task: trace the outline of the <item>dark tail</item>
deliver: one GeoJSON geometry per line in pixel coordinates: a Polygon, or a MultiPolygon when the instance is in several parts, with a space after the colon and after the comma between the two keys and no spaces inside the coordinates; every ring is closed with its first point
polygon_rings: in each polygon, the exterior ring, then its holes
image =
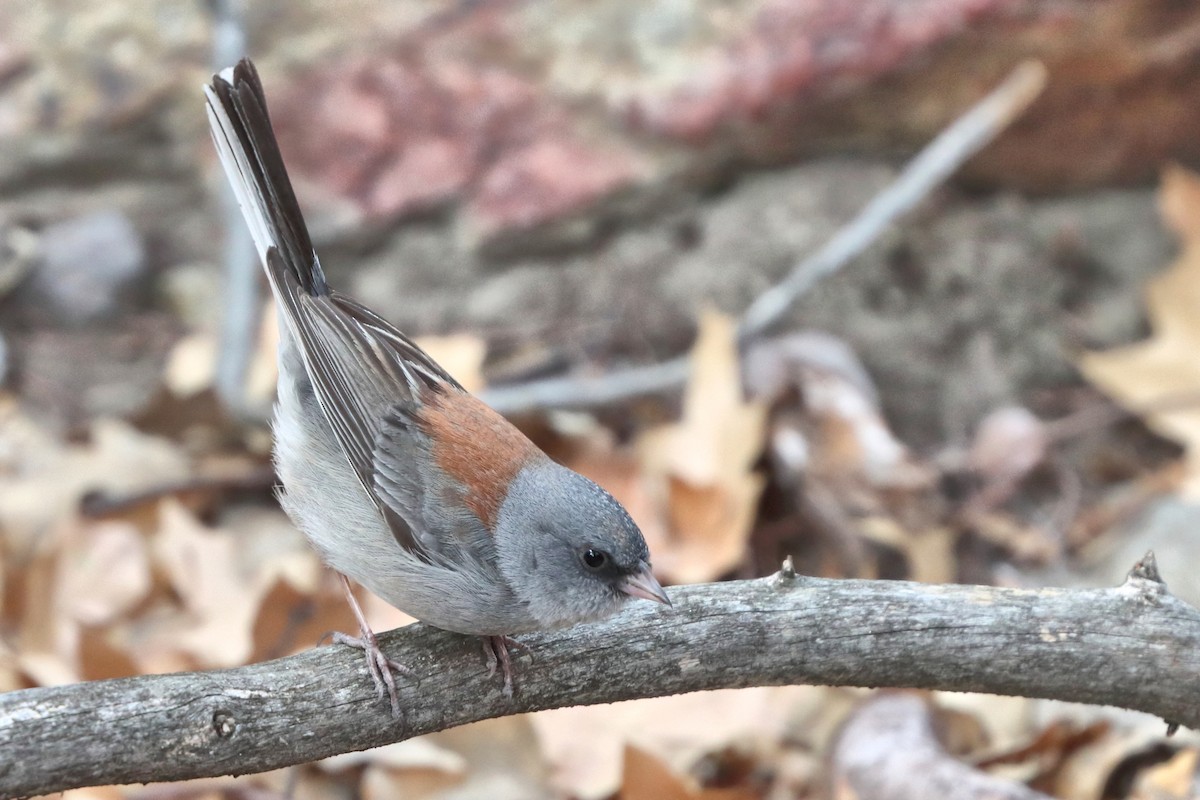
{"type": "Polygon", "coordinates": [[[290,306],[286,284],[294,284],[300,291],[315,295],[327,295],[329,291],[283,161],[271,124],[262,85],[252,61],[243,58],[236,66],[222,70],[205,89],[211,131],[220,159],[237,198],[276,296],[290,306]],[[292,280],[285,280],[282,272],[286,272],[292,280]]]}

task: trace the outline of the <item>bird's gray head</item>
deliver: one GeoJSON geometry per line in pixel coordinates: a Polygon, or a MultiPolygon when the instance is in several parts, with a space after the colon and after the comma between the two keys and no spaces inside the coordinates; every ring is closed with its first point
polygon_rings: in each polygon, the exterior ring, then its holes
{"type": "Polygon", "coordinates": [[[527,464],[511,482],[497,521],[496,541],[500,570],[517,595],[543,627],[559,627],[610,616],[633,596],[670,604],[667,596],[650,572],[649,552],[641,532],[622,506],[600,486],[576,473],[547,459],[527,464]]]}

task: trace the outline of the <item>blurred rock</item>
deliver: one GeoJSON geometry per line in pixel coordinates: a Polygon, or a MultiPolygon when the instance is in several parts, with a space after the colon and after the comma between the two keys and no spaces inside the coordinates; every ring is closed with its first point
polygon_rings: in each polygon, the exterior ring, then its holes
{"type": "Polygon", "coordinates": [[[69,430],[98,417],[129,417],[144,409],[161,386],[161,378],[168,351],[178,335],[175,323],[161,315],[124,318],[120,324],[111,328],[66,330],[41,329],[13,334],[9,340],[13,378],[24,404],[41,420],[69,430]]]}
{"type": "Polygon", "coordinates": [[[619,151],[606,151],[575,139],[548,137],[541,141],[507,155],[488,170],[467,210],[475,237],[485,242],[493,241],[503,234],[512,236],[554,221],[578,216],[617,191],[629,186],[642,176],[644,168],[632,154],[619,151]]]}
{"type": "MultiPolygon", "coordinates": [[[[951,0],[812,0],[665,0],[546,4],[525,0],[432,4],[346,2],[250,5],[245,16],[287,158],[332,281],[367,298],[413,334],[486,329],[497,358],[535,339],[548,342],[546,363],[662,358],[687,347],[698,308],[712,300],[734,315],[866,202],[893,175],[891,158],[922,144],[1027,54],[1046,58],[1052,78],[1045,98],[1006,138],[970,165],[975,184],[1061,188],[1147,178],[1168,157],[1187,159],[1200,148],[1197,45],[1200,7],[1163,0],[951,0]],[[852,147],[858,160],[817,160],[766,175],[749,169],[852,147]]],[[[915,445],[967,434],[984,414],[1031,389],[1075,379],[1064,350],[1123,341],[1136,333],[1141,313],[1126,291],[1164,263],[1169,246],[1144,192],[1109,192],[1043,202],[1000,196],[957,197],[951,214],[931,200],[927,211],[801,301],[796,319],[844,338],[865,362],[899,437],[915,445]]],[[[221,231],[209,197],[219,178],[196,87],[209,71],[205,11],[155,0],[84,9],[44,4],[24,8],[0,0],[0,43],[17,56],[0,78],[0,215],[37,229],[43,221],[119,207],[146,236],[151,270],[215,261],[221,231]]]]}
{"type": "MultiPolygon", "coordinates": [[[[1200,8],[1163,0],[1069,0],[1051,5],[1030,0],[827,0],[800,4],[787,0],[743,0],[731,3],[605,0],[590,4],[478,3],[420,21],[396,40],[418,86],[451,63],[461,78],[450,106],[477,98],[461,93],[487,73],[507,71],[524,85],[521,122],[532,139],[543,123],[565,113],[572,125],[619,140],[657,167],[651,185],[686,175],[689,181],[708,181],[714,173],[848,149],[889,153],[922,145],[1023,58],[1042,58],[1050,68],[1051,85],[1034,110],[968,169],[973,181],[1048,191],[1151,179],[1166,158],[1200,159],[1200,146],[1190,134],[1200,119],[1200,68],[1195,59],[1200,8]],[[652,148],[639,134],[660,139],[652,148]]],[[[500,144],[513,130],[504,125],[485,131],[481,143],[500,144]]],[[[416,102],[413,126],[419,128],[426,108],[416,102]]],[[[333,61],[320,71],[344,69],[333,61]]],[[[483,103],[477,114],[486,114],[494,105],[483,103]]]]}
{"type": "MultiPolygon", "coordinates": [[[[666,196],[708,185],[721,176],[835,150],[892,153],[922,145],[1023,57],[1040,57],[1050,66],[1050,87],[1031,113],[968,168],[973,181],[1057,191],[1068,187],[1150,179],[1165,159],[1200,159],[1200,65],[1196,58],[1200,7],[1163,0],[1062,0],[863,0],[695,2],[603,0],[587,4],[488,2],[394,7],[356,1],[333,6],[304,2],[248,11],[246,20],[290,165],[309,203],[339,219],[339,229],[446,210],[459,215],[472,245],[535,239],[565,220],[552,236],[572,243],[617,219],[638,222],[666,196]],[[349,57],[346,42],[372,42],[349,57]]],[[[208,70],[205,50],[211,22],[201,8],[138,0],[132,5],[70,11],[42,5],[25,12],[0,2],[0,21],[12,23],[0,46],[0,190],[135,174],[169,175],[213,162],[195,89],[208,70]]]]}
{"type": "MultiPolygon", "coordinates": [[[[522,237],[575,243],[613,223],[642,223],[647,210],[670,208],[662,199],[704,188],[747,169],[846,150],[891,154],[921,146],[1023,58],[1039,57],[1050,67],[1050,86],[1031,112],[967,168],[970,181],[1048,191],[1151,179],[1166,159],[1200,160],[1200,34],[1200,6],[1166,0],[813,0],[775,0],[536,3],[530,0],[398,5],[351,0],[337,5],[302,2],[247,10],[246,19],[290,165],[308,202],[338,220],[338,230],[445,211],[462,218],[454,229],[476,246],[505,241],[505,253],[520,249],[522,237]]],[[[0,4],[0,96],[0,188],[93,184],[104,177],[192,173],[173,192],[194,192],[197,165],[213,163],[195,87],[205,77],[210,20],[201,7],[137,0],[131,4],[82,9],[0,4]]]]}
{"type": "Polygon", "coordinates": [[[1044,460],[1049,442],[1049,434],[1044,423],[1025,407],[1009,406],[993,410],[979,424],[967,456],[968,467],[989,482],[1010,482],[1020,480],[1044,460]]]}
{"type": "Polygon", "coordinates": [[[473,3],[407,20],[373,54],[292,60],[289,70],[265,73],[284,147],[311,204],[350,225],[398,219],[444,209],[459,216],[470,246],[502,244],[506,254],[546,242],[576,244],[616,221],[628,224],[674,204],[666,199],[745,171],[831,152],[895,152],[923,145],[1025,57],[1041,58],[1050,67],[1050,86],[1033,110],[964,172],[971,182],[1048,191],[1151,179],[1166,159],[1200,160],[1200,141],[1190,134],[1200,125],[1200,38],[1187,33],[1200,27],[1200,8],[1159,0],[1065,0],[1051,5],[1028,0],[827,0],[799,4],[786,0],[741,0],[731,3],[605,0],[593,4],[473,3]]]}
{"type": "MultiPolygon", "coordinates": [[[[617,191],[649,177],[648,163],[613,135],[597,137],[582,117],[548,92],[544,85],[507,66],[505,57],[498,61],[447,50],[440,31],[413,42],[417,52],[322,64],[293,78],[271,101],[283,148],[318,206],[350,201],[367,222],[421,214],[457,203],[465,203],[465,231],[472,242],[486,244],[497,238],[526,234],[559,219],[578,216],[617,191]],[[319,188],[336,193],[336,199],[320,197],[319,188]]],[[[465,23],[469,35],[488,36],[488,25],[475,19],[465,23]]]]}
{"type": "Polygon", "coordinates": [[[100,211],[49,225],[41,231],[38,262],[30,277],[27,300],[61,324],[79,325],[111,318],[128,308],[126,300],[143,274],[147,264],[144,244],[140,234],[127,217],[118,211],[100,211]]]}
{"type": "Polygon", "coordinates": [[[1200,123],[1200,5],[1163,0],[833,0],[744,0],[734,3],[674,2],[632,3],[610,0],[566,9],[526,6],[524,17],[538,19],[529,47],[550,50],[548,71],[557,86],[587,99],[599,98],[633,129],[666,138],[739,170],[745,163],[772,165],[819,153],[910,150],[929,140],[1023,58],[1040,58],[1049,68],[1050,85],[1030,112],[968,167],[967,175],[975,182],[1057,193],[1069,188],[1151,180],[1166,159],[1200,160],[1200,141],[1192,133],[1200,123]]]}
{"type": "MultiPolygon", "coordinates": [[[[94,183],[105,177],[178,170],[179,135],[172,135],[182,118],[174,110],[185,102],[194,110],[196,86],[206,71],[207,23],[202,4],[177,4],[154,0],[133,0],[125,5],[67,5],[0,2],[0,156],[0,189],[19,187],[26,191],[54,183],[94,183]]],[[[203,119],[195,119],[187,128],[198,133],[203,119]]]]}

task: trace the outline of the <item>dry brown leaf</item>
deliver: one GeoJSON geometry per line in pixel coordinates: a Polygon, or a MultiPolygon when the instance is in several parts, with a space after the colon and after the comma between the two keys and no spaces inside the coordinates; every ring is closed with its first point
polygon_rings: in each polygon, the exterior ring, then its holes
{"type": "Polygon", "coordinates": [[[328,772],[339,772],[362,765],[375,764],[397,770],[431,770],[454,776],[463,775],[469,766],[462,755],[437,743],[431,734],[375,748],[332,756],[316,762],[320,768],[328,772]]]}
{"type": "Polygon", "coordinates": [[[81,624],[93,626],[107,624],[129,611],[145,597],[151,586],[149,561],[144,538],[135,525],[117,520],[93,523],[84,527],[64,545],[57,580],[63,592],[62,611],[81,624]]]}
{"type": "Polygon", "coordinates": [[[24,615],[21,621],[17,639],[17,666],[36,684],[46,686],[66,684],[80,680],[78,665],[79,647],[79,625],[61,610],[60,601],[62,588],[57,579],[59,558],[57,553],[47,553],[37,558],[24,569],[25,596],[23,600],[24,615]]]}
{"type": "Polygon", "coordinates": [[[750,396],[775,402],[784,401],[790,392],[798,392],[803,399],[803,416],[781,425],[783,415],[776,414],[771,439],[773,457],[795,478],[807,470],[837,480],[849,477],[865,480],[876,487],[913,488],[928,486],[934,478],[929,469],[915,463],[908,450],[892,433],[880,409],[878,393],[869,373],[847,341],[819,331],[800,331],[756,342],[746,350],[744,372],[750,396]]]}
{"type": "Polygon", "coordinates": [[[124,790],[117,786],[103,786],[69,790],[57,796],[62,800],[119,800],[127,796],[124,790]]]}
{"type": "Polygon", "coordinates": [[[245,545],[241,538],[224,531],[205,527],[175,501],[167,500],[162,503],[161,528],[155,539],[155,556],[184,605],[186,615],[173,639],[178,649],[191,655],[203,666],[230,666],[245,663],[253,648],[252,634],[260,603],[275,576],[271,564],[246,564],[245,545]]]}
{"type": "MultiPolygon", "coordinates": [[[[343,595],[340,583],[322,564],[303,536],[282,512],[273,508],[243,508],[228,510],[222,517],[222,526],[238,543],[238,558],[242,571],[252,576],[253,585],[262,588],[252,629],[253,651],[251,659],[255,662],[313,648],[331,631],[351,632],[356,629],[353,617],[343,595]]],[[[375,630],[385,630],[380,624],[375,630]]]]}
{"type": "Polygon", "coordinates": [[[1190,749],[1182,750],[1169,760],[1164,763],[1151,768],[1138,776],[1130,800],[1192,800],[1196,797],[1198,769],[1200,765],[1200,750],[1190,749]]]}
{"type": "Polygon", "coordinates": [[[1114,726],[1110,734],[1072,753],[1055,775],[1052,790],[1054,796],[1068,800],[1096,800],[1103,797],[1114,771],[1137,753],[1145,752],[1162,742],[1163,726],[1159,720],[1153,725],[1139,725],[1135,727],[1114,726]]]}
{"type": "Polygon", "coordinates": [[[363,800],[395,800],[400,797],[406,800],[435,800],[435,798],[456,797],[454,793],[463,781],[461,777],[436,770],[415,768],[402,770],[395,770],[379,764],[371,764],[364,770],[359,786],[359,796],[363,800]]]}
{"type": "MultiPolygon", "coordinates": [[[[1054,719],[1039,731],[1031,731],[1031,720],[1025,719],[1020,730],[1021,744],[1015,747],[1001,748],[990,742],[986,752],[972,754],[971,761],[977,767],[1010,780],[1045,786],[1052,785],[1063,764],[1077,752],[1109,735],[1111,725],[1105,722],[1096,722],[1082,726],[1066,719],[1054,719]]],[[[976,717],[980,723],[990,723],[990,719],[976,717]]]]}
{"type": "Polygon", "coordinates": [[[696,486],[673,476],[668,476],[668,523],[673,534],[665,551],[655,550],[655,564],[673,583],[697,583],[715,579],[737,565],[742,559],[763,481],[757,476],[746,475],[740,480],[722,485],[696,486]]]}
{"type": "Polygon", "coordinates": [[[140,673],[138,667],[128,654],[128,643],[116,644],[106,631],[85,627],[80,630],[79,656],[81,676],[83,680],[99,680],[133,676],[140,673]]]}
{"type": "Polygon", "coordinates": [[[657,757],[636,747],[626,746],[624,753],[624,770],[618,800],[756,800],[758,794],[748,789],[734,788],[699,788],[693,781],[675,773],[657,757]]]}
{"type": "Polygon", "coordinates": [[[624,763],[619,800],[689,800],[697,796],[698,789],[675,774],[657,758],[635,747],[627,745],[624,751],[623,758],[624,763]]]}
{"type": "Polygon", "coordinates": [[[860,475],[874,485],[904,487],[928,484],[929,476],[910,459],[908,450],[892,433],[879,409],[857,384],[841,375],[810,372],[802,383],[806,413],[819,422],[819,441],[812,446],[813,470],[831,476],[860,475]]]}
{"type": "Polygon", "coordinates": [[[15,648],[16,642],[10,641],[8,637],[0,637],[0,693],[15,690],[24,686],[20,677],[15,648]]]}
{"type": "Polygon", "coordinates": [[[196,333],[184,337],[175,344],[168,356],[163,375],[163,384],[176,397],[191,397],[212,386],[215,377],[220,343],[214,334],[206,333],[196,333]]]}
{"type": "Polygon", "coordinates": [[[983,539],[1005,549],[1021,562],[1030,563],[1048,563],[1059,555],[1061,546],[1052,533],[1045,528],[1025,524],[1011,515],[998,512],[970,514],[969,519],[973,532],[983,539]]]}
{"type": "Polygon", "coordinates": [[[23,672],[39,685],[54,685],[78,680],[132,675],[137,672],[127,658],[95,627],[110,624],[138,605],[150,589],[149,567],[143,537],[135,526],[118,520],[76,526],[66,523],[58,527],[56,536],[49,537],[56,543],[24,569],[22,608],[17,662],[23,672]]]}
{"type": "Polygon", "coordinates": [[[673,474],[694,485],[716,484],[745,473],[762,451],[764,432],[765,409],[761,404],[746,402],[743,397],[742,382],[736,343],[736,324],[731,318],[713,311],[707,311],[701,316],[698,338],[691,354],[691,374],[684,394],[682,421],[673,433],[669,458],[673,474]]]}
{"type": "Polygon", "coordinates": [[[242,563],[250,569],[263,572],[263,581],[281,579],[303,594],[312,594],[318,590],[328,573],[305,538],[286,515],[277,508],[250,507],[228,510],[222,517],[222,528],[235,536],[239,542],[242,563]]]}
{"type": "Polygon", "coordinates": [[[695,782],[676,774],[656,757],[633,746],[626,746],[624,755],[625,765],[617,800],[756,800],[757,794],[748,789],[703,789],[696,786],[695,782]]]}
{"type": "Polygon", "coordinates": [[[164,439],[143,434],[124,422],[107,419],[96,420],[91,427],[90,442],[80,445],[66,445],[10,405],[0,401],[0,505],[0,530],[6,538],[6,550],[10,553],[28,553],[47,542],[47,532],[60,520],[74,515],[81,499],[87,491],[100,490],[117,495],[134,493],[151,486],[183,479],[188,473],[188,463],[180,449],[164,439]]]}
{"type": "MultiPolygon", "coordinates": [[[[303,550],[278,554],[263,559],[264,576],[271,582],[263,597],[253,630],[254,649],[253,662],[310,649],[324,640],[330,632],[339,631],[348,633],[356,631],[356,624],[339,580],[318,561],[316,554],[301,541],[303,550]]],[[[416,620],[363,588],[356,586],[356,595],[372,629],[379,633],[412,624],[416,620]]]]}
{"type": "Polygon", "coordinates": [[[268,589],[261,600],[252,633],[254,649],[248,661],[258,662],[308,650],[327,640],[328,634],[335,631],[350,633],[358,630],[353,615],[341,592],[340,585],[314,594],[297,591],[295,587],[285,580],[278,579],[268,589]]]}
{"type": "MultiPolygon", "coordinates": [[[[566,795],[589,799],[609,796],[619,787],[622,771],[622,752],[631,743],[665,760],[673,768],[683,770],[703,756],[734,745],[751,748],[778,742],[801,716],[817,728],[818,709],[835,696],[821,688],[796,686],[715,691],[616,703],[611,705],[556,709],[529,715],[541,741],[544,757],[553,772],[554,786],[566,795]]],[[[702,650],[695,657],[704,658],[702,650]]]]}
{"type": "MultiPolygon", "coordinates": [[[[333,630],[352,630],[354,623],[338,586],[335,591],[323,592],[322,588],[329,582],[330,575],[302,535],[280,510],[254,507],[228,510],[222,517],[222,531],[213,534],[236,542],[237,571],[246,576],[248,596],[256,598],[250,635],[254,644],[250,661],[278,657],[316,646],[323,636],[333,630]]],[[[230,621],[240,626],[245,618],[239,615],[230,621]]]]}
{"type": "Polygon", "coordinates": [[[110,629],[113,634],[119,638],[116,644],[137,665],[137,671],[143,674],[157,674],[195,670],[199,662],[179,646],[179,637],[196,623],[190,612],[181,609],[167,598],[161,597],[127,623],[110,629]]]}
{"type": "Polygon", "coordinates": [[[1036,701],[1025,698],[962,692],[933,692],[930,696],[939,708],[960,715],[971,716],[984,725],[989,750],[995,751],[1016,749],[1027,744],[1032,731],[1037,728],[1033,720],[1036,701]]]}
{"type": "Polygon", "coordinates": [[[470,392],[478,392],[485,387],[482,370],[487,350],[486,342],[480,337],[468,334],[458,334],[438,337],[422,337],[417,340],[418,345],[470,392]]]}
{"type": "MultiPolygon", "coordinates": [[[[309,767],[291,767],[258,774],[249,779],[239,779],[243,787],[248,783],[265,791],[266,795],[255,792],[231,792],[222,800],[252,800],[256,795],[263,800],[356,800],[360,795],[338,775],[328,773],[309,767]]],[[[130,800],[155,800],[147,797],[134,797],[130,800]]]]}
{"type": "Polygon", "coordinates": [[[1196,211],[1200,206],[1200,180],[1195,173],[1176,164],[1167,167],[1164,171],[1158,199],[1159,211],[1167,227],[1179,238],[1186,243],[1200,241],[1200,219],[1196,215],[1196,211]]]}
{"type": "Polygon", "coordinates": [[[365,753],[377,753],[382,757],[373,760],[364,777],[362,790],[365,800],[384,800],[401,797],[407,800],[536,800],[553,797],[546,784],[546,771],[536,738],[527,717],[511,716],[459,727],[413,740],[424,744],[424,750],[411,750],[400,760],[395,759],[400,750],[391,747],[365,753]],[[454,771],[431,768],[431,764],[454,766],[454,771]],[[425,764],[412,760],[416,757],[430,757],[434,760],[425,764]]]}
{"type": "Polygon", "coordinates": [[[955,549],[958,538],[957,532],[947,527],[937,527],[929,530],[918,532],[910,536],[907,552],[907,557],[911,573],[910,579],[917,582],[934,584],[951,583],[956,579],[958,562],[955,553],[955,549]]]}
{"type": "Polygon", "coordinates": [[[946,583],[954,581],[957,572],[957,561],[954,551],[958,536],[956,532],[943,526],[924,531],[908,531],[891,517],[874,516],[862,519],[858,524],[858,528],[867,539],[894,549],[904,555],[910,571],[909,580],[925,583],[946,583]]]}
{"type": "MultiPolygon", "coordinates": [[[[184,337],[175,344],[168,356],[163,375],[164,386],[176,397],[189,398],[211,388],[216,380],[221,344],[219,336],[210,332],[197,332],[184,337]]],[[[273,399],[278,376],[277,359],[279,336],[275,302],[271,300],[266,302],[260,315],[259,333],[250,352],[243,384],[245,403],[251,407],[266,407],[273,399]]]]}
{"type": "MultiPolygon", "coordinates": [[[[1178,166],[1166,170],[1159,196],[1161,213],[1181,240],[1182,252],[1171,267],[1148,284],[1145,301],[1154,336],[1142,343],[1098,353],[1087,353],[1081,357],[1078,364],[1085,377],[1127,409],[1139,410],[1165,399],[1200,396],[1200,265],[1200,181],[1200,177],[1178,166]]],[[[1150,428],[1184,446],[1187,471],[1181,490],[1187,499],[1200,499],[1200,406],[1145,411],[1142,418],[1150,428]]]]}
{"type": "Polygon", "coordinates": [[[673,582],[684,583],[712,580],[736,566],[742,559],[764,478],[752,471],[764,445],[766,407],[743,399],[733,320],[715,312],[707,312],[701,317],[699,337],[691,355],[692,371],[684,398],[683,418],[679,423],[646,432],[637,444],[650,494],[669,526],[669,532],[660,543],[649,539],[656,569],[673,582]]]}

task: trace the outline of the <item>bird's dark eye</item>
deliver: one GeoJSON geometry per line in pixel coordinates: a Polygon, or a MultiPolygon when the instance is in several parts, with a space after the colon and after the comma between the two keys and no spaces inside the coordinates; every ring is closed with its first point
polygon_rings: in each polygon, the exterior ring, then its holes
{"type": "Polygon", "coordinates": [[[602,568],[608,561],[608,557],[605,552],[589,548],[582,553],[582,560],[589,569],[596,570],[602,568]]]}

